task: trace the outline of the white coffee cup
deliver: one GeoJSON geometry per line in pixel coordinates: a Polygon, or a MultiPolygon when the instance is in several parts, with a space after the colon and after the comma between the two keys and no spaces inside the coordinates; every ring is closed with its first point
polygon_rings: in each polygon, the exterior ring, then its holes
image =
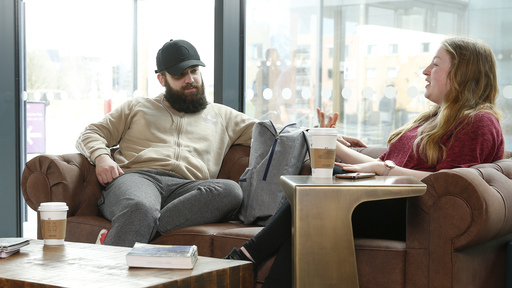
{"type": "Polygon", "coordinates": [[[68,207],[65,202],[45,202],[40,204],[38,210],[40,214],[41,228],[43,238],[44,242],[44,245],[63,245],[66,233],[67,215],[68,207]]]}
{"type": "Polygon", "coordinates": [[[313,177],[332,177],[336,153],[337,130],[334,128],[312,128],[308,130],[311,137],[310,150],[312,174],[313,177]]]}

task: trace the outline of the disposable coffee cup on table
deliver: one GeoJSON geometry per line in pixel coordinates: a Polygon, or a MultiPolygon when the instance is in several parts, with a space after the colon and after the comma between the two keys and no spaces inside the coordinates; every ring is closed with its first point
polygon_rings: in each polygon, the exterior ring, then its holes
{"type": "Polygon", "coordinates": [[[328,177],[332,177],[336,153],[337,130],[334,128],[312,128],[308,131],[311,137],[310,151],[312,174],[313,177],[320,177],[324,178],[328,177]]]}
{"type": "Polygon", "coordinates": [[[44,241],[44,245],[63,245],[66,234],[67,215],[68,207],[65,202],[45,202],[41,203],[38,209],[40,216],[42,235],[44,241]]]}

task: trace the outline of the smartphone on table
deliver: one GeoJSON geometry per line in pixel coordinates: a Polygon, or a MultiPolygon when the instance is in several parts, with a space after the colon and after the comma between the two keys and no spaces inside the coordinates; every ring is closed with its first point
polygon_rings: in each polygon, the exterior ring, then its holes
{"type": "Polygon", "coordinates": [[[354,173],[336,174],[335,175],[336,178],[345,179],[359,179],[375,177],[377,175],[374,173],[368,173],[354,172],[354,173]]]}

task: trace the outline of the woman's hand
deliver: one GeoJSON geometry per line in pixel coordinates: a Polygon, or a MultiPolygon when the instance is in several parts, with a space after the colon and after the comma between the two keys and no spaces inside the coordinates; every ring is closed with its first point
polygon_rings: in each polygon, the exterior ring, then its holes
{"type": "Polygon", "coordinates": [[[359,139],[347,136],[338,135],[338,142],[339,142],[348,147],[364,148],[368,146],[367,145],[359,139]]]}
{"type": "MultiPolygon", "coordinates": [[[[377,175],[383,175],[386,171],[387,167],[383,164],[385,163],[379,159],[374,159],[374,160],[367,162],[356,164],[335,163],[335,165],[343,168],[343,170],[355,172],[366,173],[374,173],[377,175]]],[[[390,170],[388,176],[411,176],[417,178],[415,179],[421,180],[425,177],[433,173],[434,172],[429,172],[414,170],[397,166],[390,170]]]]}
{"type": "Polygon", "coordinates": [[[385,167],[383,162],[379,160],[374,160],[376,161],[372,161],[358,164],[355,164],[335,163],[335,165],[343,168],[343,170],[348,171],[364,173],[374,173],[377,175],[381,175],[385,172],[385,167]]]}

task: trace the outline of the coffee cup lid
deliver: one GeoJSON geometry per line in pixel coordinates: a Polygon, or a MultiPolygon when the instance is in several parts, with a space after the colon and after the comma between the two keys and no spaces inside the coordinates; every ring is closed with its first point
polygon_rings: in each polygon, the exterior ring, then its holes
{"type": "Polygon", "coordinates": [[[307,131],[312,135],[337,135],[338,133],[337,129],[335,128],[312,128],[307,131]]]}
{"type": "Polygon", "coordinates": [[[68,207],[66,203],[64,202],[43,202],[45,203],[41,203],[38,209],[40,211],[67,211],[68,209],[68,207]]]}

